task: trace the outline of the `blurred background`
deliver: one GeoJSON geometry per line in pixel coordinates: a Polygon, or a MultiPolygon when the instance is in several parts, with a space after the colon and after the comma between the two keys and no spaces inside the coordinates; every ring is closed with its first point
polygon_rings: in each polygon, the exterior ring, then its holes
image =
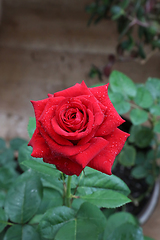
{"type": "MultiPolygon", "coordinates": [[[[93,1],[87,0],[76,1],[58,0],[13,0],[0,0],[2,8],[1,10],[0,41],[0,107],[1,137],[9,139],[16,136],[24,137],[28,138],[27,132],[26,128],[29,116],[33,116],[33,111],[29,100],[36,100],[46,98],[48,93],[53,93],[63,89],[83,80],[89,86],[98,82],[98,78],[91,79],[88,75],[92,64],[102,67],[107,63],[109,54],[115,54],[118,35],[115,22],[102,20],[99,24],[87,26],[89,15],[84,8],[93,1]]],[[[133,81],[138,82],[146,81],[147,77],[160,77],[160,54],[157,53],[144,64],[134,61],[116,61],[112,68],[121,71],[130,77],[133,81]]],[[[103,81],[107,82],[107,78],[103,81]]]]}
{"type": "MultiPolygon", "coordinates": [[[[1,16],[0,29],[0,127],[0,136],[8,140],[14,137],[20,137],[28,139],[27,128],[28,120],[30,116],[34,116],[30,100],[37,100],[46,98],[48,93],[53,93],[73,85],[84,80],[88,87],[99,82],[98,77],[90,78],[89,74],[92,64],[102,69],[104,68],[108,61],[108,56],[116,53],[118,35],[116,22],[109,20],[103,20],[97,25],[92,24],[88,27],[89,13],[84,9],[93,1],[89,0],[74,1],[74,0],[13,0],[0,0],[0,4],[1,8],[0,12],[1,16]]],[[[149,77],[155,77],[160,78],[160,53],[158,51],[144,63],[133,59],[119,60],[115,62],[112,68],[122,72],[127,75],[135,82],[144,82],[149,77]]],[[[145,224],[144,228],[145,234],[159,239],[160,233],[159,229],[160,223],[159,212],[156,210],[153,217],[145,224]]],[[[102,81],[107,82],[107,77],[102,81]]],[[[158,207],[160,208],[160,202],[158,207]]]]}

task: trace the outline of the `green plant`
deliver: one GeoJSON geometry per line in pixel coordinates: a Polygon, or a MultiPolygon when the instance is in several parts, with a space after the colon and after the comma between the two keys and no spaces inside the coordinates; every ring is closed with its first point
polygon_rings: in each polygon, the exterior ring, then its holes
{"type": "MultiPolygon", "coordinates": [[[[5,192],[1,195],[0,218],[0,240],[27,240],[50,240],[48,239],[62,240],[67,238],[68,240],[77,239],[108,240],[113,239],[118,240],[122,239],[133,240],[146,240],[151,239],[143,236],[143,232],[136,219],[130,213],[122,212],[117,213],[116,208],[130,202],[130,199],[127,197],[130,191],[126,184],[120,179],[114,175],[110,176],[90,168],[86,168],[79,177],[75,176],[67,176],[55,168],[55,166],[43,162],[43,160],[31,157],[32,148],[26,145],[28,144],[17,141],[21,147],[18,147],[18,162],[7,157],[5,161],[8,171],[16,171],[14,178],[10,179],[10,183],[6,185],[6,180],[5,175],[1,175],[0,193],[5,192]]],[[[35,120],[31,117],[28,128],[30,137],[35,129],[35,120]]],[[[1,139],[1,149],[6,149],[4,141],[1,139]]],[[[0,159],[3,159],[3,151],[1,151],[0,159]]],[[[8,179],[11,176],[7,175],[8,179]]]]}
{"type": "Polygon", "coordinates": [[[90,18],[88,22],[89,26],[92,23],[96,24],[103,20],[108,20],[116,22],[118,35],[116,50],[116,55],[110,55],[108,58],[108,62],[102,72],[99,68],[93,65],[90,71],[90,76],[92,77],[96,74],[101,79],[103,74],[109,76],[113,63],[118,59],[124,60],[135,59],[144,64],[156,51],[160,49],[160,5],[159,1],[153,0],[142,0],[144,1],[134,0],[131,1],[127,0],[111,0],[113,1],[105,0],[95,0],[90,4],[86,6],[86,13],[90,14],[90,18]]]}
{"type": "MultiPolygon", "coordinates": [[[[157,178],[160,174],[160,168],[157,160],[160,156],[160,141],[159,137],[160,129],[160,79],[154,78],[148,78],[146,82],[143,85],[142,83],[136,84],[128,77],[122,73],[117,71],[113,71],[109,78],[109,96],[114,106],[118,112],[120,114],[130,121],[130,126],[128,129],[130,136],[123,149],[117,157],[117,163],[121,164],[125,169],[125,171],[129,170],[132,180],[137,179],[137,181],[144,180],[148,186],[146,191],[136,197],[131,196],[134,203],[139,204],[145,196],[147,196],[152,190],[155,182],[157,178]]],[[[117,165],[115,163],[114,167],[117,165]]]]}

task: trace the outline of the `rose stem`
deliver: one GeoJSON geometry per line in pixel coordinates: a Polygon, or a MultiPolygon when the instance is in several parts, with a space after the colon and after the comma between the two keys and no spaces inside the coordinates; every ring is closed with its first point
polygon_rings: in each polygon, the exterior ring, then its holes
{"type": "Polygon", "coordinates": [[[67,186],[66,199],[66,206],[71,207],[71,182],[72,176],[68,176],[67,182],[67,186]]]}

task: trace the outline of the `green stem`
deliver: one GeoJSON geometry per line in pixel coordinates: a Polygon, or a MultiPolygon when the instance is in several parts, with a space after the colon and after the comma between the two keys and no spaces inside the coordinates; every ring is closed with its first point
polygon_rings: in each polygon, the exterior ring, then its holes
{"type": "Polygon", "coordinates": [[[71,207],[71,182],[72,176],[68,176],[67,183],[66,199],[66,205],[69,207],[71,207]]]}

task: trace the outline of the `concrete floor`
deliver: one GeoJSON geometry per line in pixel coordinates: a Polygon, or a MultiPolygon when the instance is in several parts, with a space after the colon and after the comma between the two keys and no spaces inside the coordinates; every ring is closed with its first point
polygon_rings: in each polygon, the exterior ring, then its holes
{"type": "MultiPolygon", "coordinates": [[[[36,100],[46,98],[48,93],[53,93],[63,89],[83,80],[90,86],[98,81],[96,79],[92,80],[87,76],[92,63],[98,66],[104,66],[107,60],[107,54],[115,52],[116,38],[116,26],[112,23],[103,22],[96,26],[87,27],[87,23],[88,17],[84,10],[85,5],[91,1],[84,0],[75,2],[74,0],[61,0],[57,1],[49,0],[3,0],[3,12],[0,29],[0,120],[1,126],[0,137],[7,139],[18,136],[28,139],[27,130],[28,117],[33,116],[33,111],[29,100],[36,100]]],[[[136,82],[143,82],[149,77],[160,77],[160,54],[157,54],[144,65],[134,62],[119,62],[114,65],[114,68],[125,73],[136,82]]],[[[160,200],[158,206],[150,220],[144,226],[144,232],[157,240],[160,240],[160,230],[159,226],[160,222],[159,212],[160,208],[160,200]]]]}

